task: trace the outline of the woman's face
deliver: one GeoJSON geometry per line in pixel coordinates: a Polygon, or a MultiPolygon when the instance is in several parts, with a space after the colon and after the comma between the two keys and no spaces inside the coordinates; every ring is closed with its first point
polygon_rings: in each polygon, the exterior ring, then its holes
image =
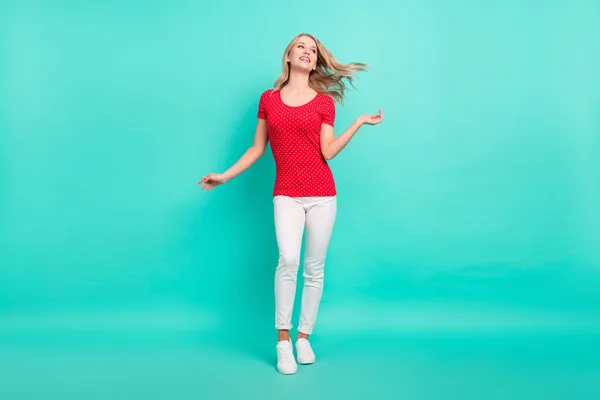
{"type": "Polygon", "coordinates": [[[307,36],[301,36],[296,41],[292,47],[287,57],[291,68],[299,69],[307,71],[315,70],[317,62],[317,45],[313,39],[307,36]]]}

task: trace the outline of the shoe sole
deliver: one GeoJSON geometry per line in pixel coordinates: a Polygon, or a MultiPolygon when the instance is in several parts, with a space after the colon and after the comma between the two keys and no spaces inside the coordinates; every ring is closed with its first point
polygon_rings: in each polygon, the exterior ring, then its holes
{"type": "Polygon", "coordinates": [[[291,372],[284,372],[278,369],[278,372],[284,375],[292,375],[297,373],[297,368],[295,371],[291,372]]]}

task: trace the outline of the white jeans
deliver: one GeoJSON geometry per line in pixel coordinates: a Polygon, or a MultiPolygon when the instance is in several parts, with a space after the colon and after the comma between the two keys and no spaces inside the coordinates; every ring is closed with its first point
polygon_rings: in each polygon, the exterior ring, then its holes
{"type": "Polygon", "coordinates": [[[326,197],[297,197],[277,196],[273,199],[276,235],[279,251],[279,260],[276,271],[275,284],[276,316],[275,315],[276,329],[290,330],[292,326],[291,320],[296,290],[296,281],[299,265],[302,237],[306,226],[306,234],[304,260],[304,285],[303,289],[300,319],[298,329],[302,333],[311,334],[315,323],[323,289],[325,259],[336,214],[337,202],[336,196],[326,197]]]}

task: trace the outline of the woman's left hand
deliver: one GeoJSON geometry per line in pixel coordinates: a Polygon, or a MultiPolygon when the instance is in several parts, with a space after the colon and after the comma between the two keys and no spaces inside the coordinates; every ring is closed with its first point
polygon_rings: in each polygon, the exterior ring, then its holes
{"type": "Polygon", "coordinates": [[[379,109],[379,114],[374,115],[372,114],[364,114],[360,116],[359,115],[358,121],[362,124],[360,125],[364,124],[375,125],[381,123],[383,120],[383,114],[381,109],[379,109]]]}

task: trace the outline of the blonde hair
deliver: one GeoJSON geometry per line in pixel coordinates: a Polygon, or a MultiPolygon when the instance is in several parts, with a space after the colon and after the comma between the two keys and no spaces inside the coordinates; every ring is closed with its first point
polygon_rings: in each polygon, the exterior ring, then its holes
{"type": "Polygon", "coordinates": [[[368,65],[356,62],[345,64],[338,62],[322,43],[311,34],[301,33],[296,36],[287,46],[283,55],[283,66],[281,74],[274,84],[275,90],[280,90],[288,84],[290,75],[290,65],[286,59],[292,48],[300,37],[305,36],[312,38],[315,42],[317,46],[317,60],[316,69],[310,72],[309,81],[309,87],[318,92],[331,96],[336,103],[343,103],[345,91],[348,87],[345,80],[353,87],[354,72],[365,71],[368,65]]]}

